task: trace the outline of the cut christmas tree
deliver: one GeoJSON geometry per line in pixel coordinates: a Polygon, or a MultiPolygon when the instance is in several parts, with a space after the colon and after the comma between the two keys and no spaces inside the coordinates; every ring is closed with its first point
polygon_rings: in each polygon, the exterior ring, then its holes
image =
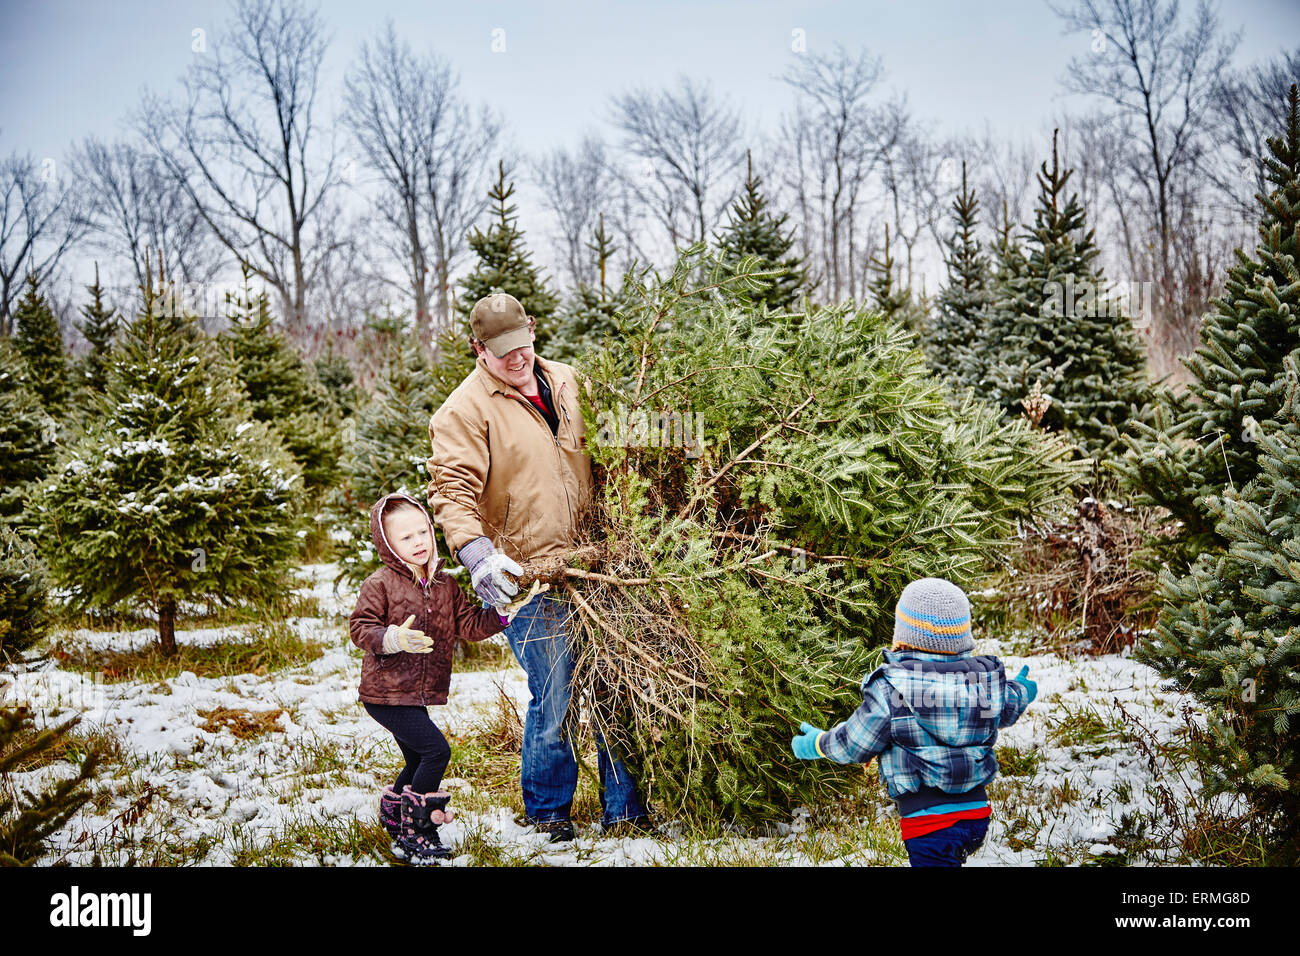
{"type": "Polygon", "coordinates": [[[861,770],[797,761],[788,748],[800,721],[827,721],[852,710],[875,650],[888,639],[894,604],[905,583],[931,574],[970,583],[1026,516],[1061,503],[1063,490],[1077,473],[1067,445],[973,402],[953,410],[907,331],[870,310],[844,306],[797,315],[757,314],[720,291],[739,285],[746,296],[763,288],[756,257],[737,264],[704,259],[699,245],[684,253],[671,276],[655,285],[635,282],[627,335],[589,364],[588,437],[600,490],[574,562],[529,568],[572,599],[577,612],[577,686],[591,705],[592,723],[624,751],[649,797],[665,813],[743,822],[788,818],[791,809],[848,792],[861,780],[861,770]]]}

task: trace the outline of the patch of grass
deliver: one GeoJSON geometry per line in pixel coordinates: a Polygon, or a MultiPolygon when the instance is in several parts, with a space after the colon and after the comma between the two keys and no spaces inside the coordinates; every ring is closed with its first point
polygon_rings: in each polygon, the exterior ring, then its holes
{"type": "Polygon", "coordinates": [[[256,712],[243,708],[218,707],[211,710],[199,710],[198,715],[207,719],[199,725],[202,730],[215,734],[224,729],[240,740],[249,740],[271,732],[283,732],[283,728],[279,726],[278,721],[284,710],[279,708],[273,710],[256,712]]]}
{"type": "Polygon", "coordinates": [[[326,646],[315,639],[306,639],[284,621],[274,621],[256,626],[247,640],[223,642],[205,646],[178,645],[175,656],[165,656],[156,644],[132,651],[97,650],[78,644],[67,650],[55,649],[53,655],[65,669],[101,675],[104,682],[162,682],[188,670],[201,677],[225,677],[243,674],[260,675],[308,663],[321,657],[326,646]]]}
{"type": "Polygon", "coordinates": [[[458,856],[466,856],[470,865],[479,866],[518,867],[544,864],[543,855],[551,848],[546,844],[533,845],[505,844],[498,841],[486,825],[467,823],[460,840],[456,843],[455,850],[458,856]]]}
{"type": "Polygon", "coordinates": [[[1037,771],[1041,758],[1040,752],[1033,748],[1022,750],[1012,746],[1002,746],[994,748],[1000,774],[1010,777],[1017,777],[1021,776],[1032,777],[1037,771]]]}
{"type": "Polygon", "coordinates": [[[1071,711],[1068,707],[1062,707],[1063,716],[1047,718],[1046,731],[1048,741],[1065,747],[1103,746],[1122,738],[1124,729],[1122,721],[1113,716],[1094,709],[1090,706],[1071,711]]]}
{"type": "Polygon", "coordinates": [[[495,671],[517,666],[517,662],[508,644],[503,641],[489,639],[478,642],[457,642],[454,667],[455,671],[495,671]]]}
{"type": "Polygon", "coordinates": [[[313,816],[290,819],[285,827],[272,833],[238,824],[232,826],[228,845],[231,851],[231,864],[235,866],[291,866],[301,864],[306,857],[324,865],[331,857],[346,856],[354,860],[370,858],[383,864],[394,860],[388,852],[389,842],[387,835],[377,823],[364,822],[351,815],[323,819],[313,816]]]}
{"type": "MultiPolygon", "coordinates": [[[[123,761],[124,749],[120,738],[110,730],[102,726],[77,723],[50,747],[33,754],[15,764],[13,772],[25,773],[58,763],[65,762],[79,767],[91,751],[98,751],[100,755],[100,769],[123,761]]],[[[34,727],[28,727],[19,732],[6,749],[6,753],[13,753],[27,747],[42,731],[34,727]]]]}

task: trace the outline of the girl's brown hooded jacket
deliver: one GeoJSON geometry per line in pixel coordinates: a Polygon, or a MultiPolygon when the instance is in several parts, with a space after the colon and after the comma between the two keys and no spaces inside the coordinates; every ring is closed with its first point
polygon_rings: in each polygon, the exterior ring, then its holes
{"type": "Polygon", "coordinates": [[[391,502],[401,499],[417,506],[428,521],[428,513],[420,503],[404,493],[385,495],[370,509],[371,536],[384,566],[364,580],[349,625],[351,641],[365,651],[359,695],[363,702],[387,705],[425,705],[446,703],[449,688],[455,636],[467,641],[480,641],[505,629],[495,609],[478,607],[467,598],[454,580],[442,569],[434,547],[432,579],[422,586],[410,567],[399,558],[387,542],[381,518],[391,502]],[[383,636],[389,624],[401,624],[411,615],[416,616],[411,626],[434,640],[430,653],[382,653],[383,636]]]}

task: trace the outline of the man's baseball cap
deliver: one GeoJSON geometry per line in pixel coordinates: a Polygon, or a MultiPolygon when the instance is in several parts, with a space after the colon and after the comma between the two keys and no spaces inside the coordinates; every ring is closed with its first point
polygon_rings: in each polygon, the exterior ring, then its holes
{"type": "Polygon", "coordinates": [[[470,319],[473,336],[481,341],[498,358],[503,357],[512,350],[532,345],[532,339],[529,327],[529,319],[521,303],[508,293],[495,293],[478,300],[472,310],[470,319]]]}

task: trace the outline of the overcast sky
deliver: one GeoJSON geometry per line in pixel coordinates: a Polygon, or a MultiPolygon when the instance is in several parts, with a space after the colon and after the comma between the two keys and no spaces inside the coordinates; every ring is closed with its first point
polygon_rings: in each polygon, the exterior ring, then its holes
{"type": "MultiPolygon", "coordinates": [[[[320,6],[331,36],[321,98],[328,117],[336,109],[343,75],[361,38],[373,38],[388,17],[417,50],[432,49],[452,60],[470,99],[488,102],[504,114],[514,148],[535,154],[556,145],[577,143],[584,131],[601,127],[611,95],[639,85],[667,85],[681,72],[711,83],[715,92],[741,109],[749,126],[772,130],[791,94],[778,78],[792,60],[792,31],[804,30],[808,51],[828,50],[836,42],[882,55],[889,89],[905,90],[917,116],[934,121],[941,133],[990,128],[1013,139],[1050,133],[1051,116],[1073,105],[1061,95],[1060,78],[1070,57],[1088,51],[1087,35],[1063,35],[1059,20],[1042,0],[883,0],[843,2],[750,2],[450,3],[425,0],[324,0],[320,6]],[[504,30],[505,52],[492,52],[494,30],[504,30]]],[[[178,79],[196,54],[190,48],[196,27],[215,40],[228,17],[227,3],[172,0],[0,0],[0,157],[16,152],[60,159],[88,133],[111,138],[146,86],[165,95],[180,90],[178,79]]],[[[1238,0],[1219,7],[1225,27],[1244,29],[1237,62],[1252,63],[1300,43],[1300,4],[1292,0],[1238,0]]],[[[531,201],[524,195],[525,230],[539,228],[527,219],[531,201]]]]}

